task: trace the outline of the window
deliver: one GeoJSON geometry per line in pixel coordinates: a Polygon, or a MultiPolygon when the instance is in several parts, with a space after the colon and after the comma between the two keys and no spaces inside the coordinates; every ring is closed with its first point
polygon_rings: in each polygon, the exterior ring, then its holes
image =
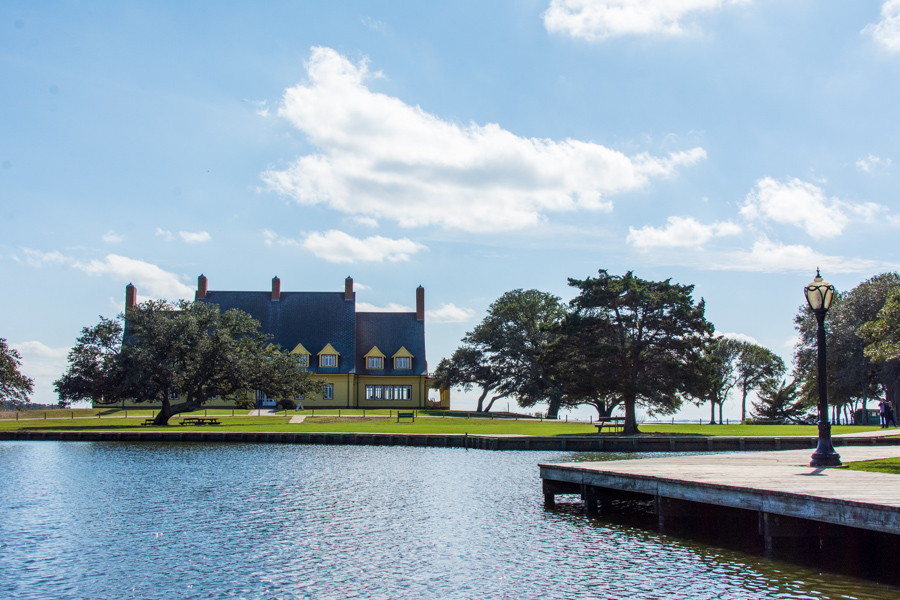
{"type": "Polygon", "coordinates": [[[309,355],[305,354],[302,354],[297,357],[298,366],[303,367],[308,367],[309,363],[309,355]]]}
{"type": "Polygon", "coordinates": [[[394,360],[394,368],[400,370],[406,370],[411,368],[411,361],[410,357],[396,357],[394,360]]]}
{"type": "Polygon", "coordinates": [[[383,357],[367,357],[367,369],[383,369],[383,357]]]}
{"type": "Polygon", "coordinates": [[[366,396],[366,400],[411,400],[411,385],[366,385],[365,392],[366,396]]]}
{"type": "MultiPolygon", "coordinates": [[[[323,397],[325,400],[329,400],[333,399],[334,388],[334,384],[324,384],[323,397]]],[[[334,355],[329,355],[332,356],[334,355]]]]}
{"type": "Polygon", "coordinates": [[[320,356],[320,367],[336,367],[337,360],[337,356],[333,354],[324,354],[320,356]]]}

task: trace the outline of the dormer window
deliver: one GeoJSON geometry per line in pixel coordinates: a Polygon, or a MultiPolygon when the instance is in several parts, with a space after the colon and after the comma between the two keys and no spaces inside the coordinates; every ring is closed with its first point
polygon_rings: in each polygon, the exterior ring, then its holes
{"type": "Polygon", "coordinates": [[[320,368],[334,368],[338,366],[338,358],[340,354],[329,342],[318,354],[320,368]]]}
{"type": "Polygon", "coordinates": [[[296,357],[297,363],[299,367],[309,367],[310,363],[310,354],[302,344],[298,343],[295,348],[291,352],[291,354],[296,357]]]}
{"type": "Polygon", "coordinates": [[[413,356],[405,347],[401,347],[392,357],[395,370],[410,370],[412,367],[412,362],[413,356]]]}
{"type": "Polygon", "coordinates": [[[364,356],[366,360],[366,370],[384,370],[384,365],[385,355],[379,350],[377,346],[373,346],[364,356]]]}

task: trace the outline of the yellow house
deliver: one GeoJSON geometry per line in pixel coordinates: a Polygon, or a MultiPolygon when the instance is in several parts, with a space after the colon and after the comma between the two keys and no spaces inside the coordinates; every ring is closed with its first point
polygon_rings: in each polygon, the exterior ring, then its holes
{"type": "MultiPolygon", "coordinates": [[[[323,394],[301,400],[304,407],[353,408],[449,408],[449,390],[431,391],[441,399],[434,403],[428,401],[431,382],[428,376],[424,332],[424,287],[416,288],[416,312],[357,312],[352,278],[346,278],[344,292],[282,292],[279,277],[273,278],[271,292],[209,290],[207,277],[200,275],[195,300],[218,304],[222,312],[232,309],[242,310],[260,322],[262,331],[272,336],[272,342],[297,358],[298,363],[326,382],[323,394]]],[[[261,407],[274,407],[276,401],[257,393],[257,404],[261,407]]],[[[126,304],[135,302],[133,293],[126,296],[126,304]]]]}

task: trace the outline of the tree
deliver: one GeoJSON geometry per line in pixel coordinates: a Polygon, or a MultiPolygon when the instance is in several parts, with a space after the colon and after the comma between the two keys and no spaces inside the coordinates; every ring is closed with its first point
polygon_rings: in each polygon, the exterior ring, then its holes
{"type": "Polygon", "coordinates": [[[85,327],[68,356],[69,367],[64,375],[54,383],[61,406],[70,406],[72,402],[89,401],[95,404],[112,404],[123,399],[123,383],[119,360],[121,350],[123,329],[122,322],[123,316],[119,315],[116,319],[108,319],[101,316],[98,324],[92,327],[85,327]]]}
{"type": "Polygon", "coordinates": [[[19,370],[21,366],[21,355],[17,350],[9,347],[6,339],[0,337],[0,402],[9,403],[18,410],[28,402],[28,397],[33,391],[33,380],[21,374],[19,370]]]}
{"type": "Polygon", "coordinates": [[[620,398],[625,410],[624,433],[637,433],[636,407],[639,403],[651,413],[670,414],[680,406],[682,397],[694,388],[698,379],[698,360],[715,327],[704,318],[705,306],[703,300],[695,304],[692,299],[693,285],[672,284],[670,280],[656,282],[641,279],[628,272],[623,276],[612,276],[601,268],[598,277],[581,280],[569,279],[569,285],[580,289],[580,293],[570,304],[575,312],[567,326],[579,330],[578,339],[592,347],[584,356],[585,368],[592,369],[598,374],[593,383],[595,396],[603,398],[620,398]]]}
{"type": "Polygon", "coordinates": [[[753,403],[754,413],[755,418],[765,420],[771,420],[782,424],[790,422],[800,422],[808,411],[796,388],[798,383],[794,380],[789,384],[780,381],[776,378],[767,380],[761,383],[757,396],[759,401],[753,403]]]}
{"type": "Polygon", "coordinates": [[[492,381],[493,373],[500,377],[500,383],[493,388],[503,395],[514,395],[521,407],[529,407],[542,402],[548,402],[548,418],[553,419],[557,418],[562,399],[562,389],[544,369],[539,360],[542,353],[555,336],[552,329],[566,313],[565,307],[558,297],[541,291],[517,289],[504,294],[489,307],[487,316],[463,340],[463,348],[474,351],[470,356],[479,360],[478,367],[490,367],[485,378],[478,378],[483,382],[492,381]]]}
{"type": "Polygon", "coordinates": [[[742,350],[743,342],[721,336],[710,341],[703,349],[700,360],[699,384],[694,392],[701,401],[710,401],[711,413],[710,424],[715,424],[715,408],[719,407],[719,424],[722,424],[722,408],[729,392],[738,382],[737,364],[742,350]]]}
{"type": "Polygon", "coordinates": [[[231,310],[221,313],[216,304],[182,301],[175,305],[160,301],[149,301],[128,309],[125,319],[124,338],[120,346],[114,344],[116,323],[104,319],[96,328],[86,328],[71,354],[68,371],[57,383],[58,389],[68,397],[113,402],[121,398],[130,398],[136,402],[160,402],[161,408],[155,419],[155,425],[165,425],[173,415],[196,410],[212,399],[241,400],[254,390],[261,390],[268,396],[282,401],[322,390],[321,382],[312,380],[310,373],[298,365],[295,358],[269,343],[269,337],[259,331],[259,323],[243,311],[231,310]]]}
{"type": "Polygon", "coordinates": [[[438,389],[445,389],[455,386],[460,386],[465,391],[470,391],[477,386],[480,390],[476,412],[489,412],[496,400],[508,396],[510,392],[497,390],[504,381],[500,369],[489,361],[481,349],[469,346],[462,346],[456,350],[450,359],[445,358],[440,361],[434,373],[434,380],[433,388],[438,389]],[[484,402],[489,393],[495,390],[499,392],[491,397],[485,408],[484,402]]]}
{"type": "MultiPolygon", "coordinates": [[[[825,323],[828,349],[827,364],[829,403],[835,407],[865,406],[869,399],[878,394],[879,387],[883,389],[888,400],[900,409],[900,362],[897,358],[882,360],[867,356],[864,350],[867,343],[859,329],[868,322],[875,321],[892,291],[900,289],[900,275],[893,272],[879,274],[861,283],[849,292],[836,293],[825,323]]],[[[804,393],[814,402],[818,398],[817,379],[816,321],[807,305],[802,305],[794,321],[801,337],[795,352],[795,379],[799,381],[804,393]]]]}
{"type": "Polygon", "coordinates": [[[786,369],[783,360],[769,349],[759,345],[750,343],[743,343],[737,364],[738,385],[742,393],[741,414],[742,424],[746,419],[746,400],[749,392],[758,388],[762,383],[771,379],[779,379],[783,376],[786,369]]]}

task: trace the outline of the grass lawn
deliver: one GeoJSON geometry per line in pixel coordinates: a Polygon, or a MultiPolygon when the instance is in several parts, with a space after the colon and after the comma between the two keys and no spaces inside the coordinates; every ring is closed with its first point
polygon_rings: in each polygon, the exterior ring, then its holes
{"type": "MultiPolygon", "coordinates": [[[[361,410],[341,410],[341,418],[336,409],[310,411],[288,411],[287,416],[247,416],[246,410],[236,410],[233,418],[230,409],[208,410],[208,416],[221,416],[222,426],[181,426],[177,417],[170,420],[171,426],[159,428],[142,426],[143,419],[150,416],[151,410],[127,410],[128,418],[124,417],[125,411],[108,409],[47,410],[47,419],[43,420],[43,411],[30,411],[20,414],[20,421],[0,421],[0,430],[23,429],[58,430],[177,430],[271,432],[407,433],[558,436],[563,435],[596,435],[596,427],[587,423],[506,419],[417,417],[415,422],[396,422],[396,418],[387,416],[387,410],[367,411],[364,419],[361,410]],[[306,415],[306,420],[301,424],[290,424],[289,419],[295,415],[306,415]]],[[[644,424],[639,427],[644,434],[753,437],[758,436],[817,436],[817,426],[785,425],[697,425],[693,424],[657,425],[644,424]]],[[[880,427],[833,426],[834,434],[876,430],[880,427]]],[[[204,409],[183,416],[204,415],[204,409]]]]}
{"type": "Polygon", "coordinates": [[[900,474],[900,458],[888,458],[876,460],[846,463],[850,470],[876,472],[894,474],[900,474]]]}

